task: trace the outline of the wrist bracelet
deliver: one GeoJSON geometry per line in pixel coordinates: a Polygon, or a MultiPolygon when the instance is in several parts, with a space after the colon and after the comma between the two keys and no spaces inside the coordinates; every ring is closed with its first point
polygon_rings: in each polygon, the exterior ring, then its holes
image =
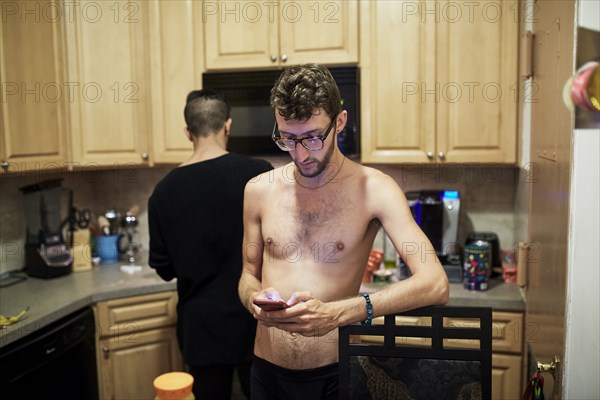
{"type": "Polygon", "coordinates": [[[366,320],[361,322],[362,325],[366,326],[370,326],[372,322],[373,313],[373,309],[371,301],[368,293],[361,293],[364,298],[366,302],[366,306],[367,316],[366,320]]]}

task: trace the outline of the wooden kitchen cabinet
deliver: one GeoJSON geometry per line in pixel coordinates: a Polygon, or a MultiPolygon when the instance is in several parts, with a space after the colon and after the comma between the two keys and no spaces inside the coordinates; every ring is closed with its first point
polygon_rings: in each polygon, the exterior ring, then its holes
{"type": "Polygon", "coordinates": [[[196,23],[202,19],[202,3],[194,0],[184,0],[180,1],[154,1],[149,4],[149,28],[151,64],[151,94],[153,159],[154,163],[181,163],[192,155],[193,146],[184,133],[185,123],[183,115],[186,96],[191,91],[202,87],[201,77],[204,65],[202,24],[196,23]]]}
{"type": "MultiPolygon", "coordinates": [[[[64,54],[62,44],[63,26],[46,18],[36,18],[35,14],[24,17],[20,11],[21,3],[3,4],[2,21],[0,29],[0,94],[2,98],[0,105],[0,164],[2,172],[16,172],[67,168],[68,152],[67,121],[65,111],[67,95],[64,73],[64,54]]],[[[46,9],[59,6],[59,0],[43,0],[37,2],[37,7],[46,9]]]]}
{"type": "Polygon", "coordinates": [[[361,161],[368,163],[471,163],[516,163],[518,88],[517,62],[519,22],[518,15],[518,2],[460,2],[442,0],[410,2],[360,2],[361,26],[360,44],[361,86],[361,161]]]}
{"type": "Polygon", "coordinates": [[[205,1],[203,5],[202,20],[204,27],[206,70],[244,69],[276,67],[313,62],[330,65],[352,63],[358,63],[358,2],[353,0],[323,1],[293,1],[282,0],[262,3],[256,2],[223,1],[219,2],[205,1]]]}
{"type": "MultiPolygon", "coordinates": [[[[523,313],[497,311],[492,312],[492,399],[519,399],[523,391],[522,368],[524,347],[523,336],[524,332],[523,323],[523,313]]],[[[431,326],[431,317],[396,316],[396,325],[413,326],[431,326]]],[[[400,345],[425,346],[431,346],[431,339],[410,337],[396,337],[396,343],[400,345]]],[[[478,326],[478,321],[474,322],[468,319],[444,318],[444,326],[451,327],[461,327],[478,326]]],[[[456,340],[444,340],[444,347],[449,348],[455,347],[470,348],[478,348],[479,344],[473,341],[456,339],[456,340]]],[[[378,343],[383,343],[383,336],[361,336],[361,342],[378,343]]],[[[379,317],[372,320],[374,325],[383,324],[385,318],[379,317]]]]}
{"type": "Polygon", "coordinates": [[[96,345],[100,399],[111,399],[154,398],[155,393],[152,383],[155,377],[164,373],[183,370],[183,363],[176,337],[176,312],[177,294],[172,291],[112,300],[100,302],[94,305],[98,339],[96,345]]]}
{"type": "MultiPolygon", "coordinates": [[[[519,399],[523,391],[522,371],[524,347],[523,337],[524,331],[523,324],[524,318],[522,313],[518,313],[498,311],[493,311],[492,317],[492,399],[519,399]]],[[[467,327],[473,325],[469,320],[451,319],[447,322],[447,326],[454,326],[467,327]]],[[[454,344],[448,344],[449,348],[454,345],[464,347],[475,347],[472,343],[456,340],[454,344]]]]}
{"type": "Polygon", "coordinates": [[[72,159],[75,167],[138,165],[147,165],[150,161],[150,105],[149,98],[151,82],[149,76],[148,9],[151,2],[143,1],[120,0],[107,2],[83,1],[76,3],[71,22],[65,19],[68,81],[72,83],[74,95],[69,105],[72,147],[72,159]]]}
{"type": "Polygon", "coordinates": [[[519,399],[525,389],[522,380],[521,372],[522,370],[523,357],[521,356],[493,353],[492,356],[492,399],[502,400],[507,399],[519,399]]]}
{"type": "Polygon", "coordinates": [[[25,4],[11,4],[3,18],[0,40],[0,70],[2,103],[0,109],[0,158],[3,172],[56,168],[120,167],[131,165],[152,165],[156,163],[180,163],[190,156],[193,147],[184,134],[183,108],[188,91],[200,88],[204,62],[202,24],[194,23],[202,18],[202,3],[193,0],[171,1],[120,1],[102,2],[90,1],[44,0],[29,8],[32,12],[24,15],[25,4]]]}

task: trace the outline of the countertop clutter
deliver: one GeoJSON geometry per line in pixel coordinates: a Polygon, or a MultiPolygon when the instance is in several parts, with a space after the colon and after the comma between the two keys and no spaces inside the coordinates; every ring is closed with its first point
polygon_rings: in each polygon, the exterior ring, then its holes
{"type": "Polygon", "coordinates": [[[29,312],[18,322],[0,330],[0,348],[52,323],[69,314],[99,301],[172,290],[176,290],[176,281],[165,282],[150,268],[144,264],[140,272],[130,273],[122,271],[119,264],[109,264],[98,266],[89,271],[78,272],[49,280],[30,277],[25,281],[0,290],[0,315],[12,315],[29,306],[29,312]]]}
{"type": "MultiPolygon", "coordinates": [[[[83,271],[48,280],[29,277],[26,281],[0,290],[0,314],[12,315],[29,306],[29,311],[25,317],[17,323],[0,330],[0,347],[7,345],[79,309],[100,301],[172,290],[176,290],[176,281],[166,282],[160,279],[154,271],[145,264],[140,272],[130,273],[124,272],[117,263],[94,267],[91,271],[83,271]]],[[[481,306],[489,306],[497,310],[524,311],[525,305],[517,285],[512,283],[505,283],[500,279],[492,279],[488,290],[482,292],[465,290],[461,284],[450,284],[450,305],[481,306]]],[[[372,292],[382,288],[383,283],[366,283],[361,286],[362,291],[372,292]]]]}

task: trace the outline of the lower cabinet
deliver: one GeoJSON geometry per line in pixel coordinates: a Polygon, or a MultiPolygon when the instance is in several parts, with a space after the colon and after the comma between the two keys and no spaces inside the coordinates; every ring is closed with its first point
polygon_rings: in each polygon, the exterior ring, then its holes
{"type": "Polygon", "coordinates": [[[96,345],[100,399],[154,399],[155,393],[152,382],[156,376],[167,372],[183,370],[183,363],[177,342],[175,325],[177,296],[175,292],[164,292],[154,294],[144,295],[99,302],[94,307],[96,321],[97,339],[96,345]]]}
{"type": "Polygon", "coordinates": [[[492,399],[520,399],[524,390],[523,374],[524,350],[524,317],[522,313],[494,311],[492,318],[492,334],[493,338],[492,347],[493,351],[492,358],[492,399]]]}
{"type": "Polygon", "coordinates": [[[521,376],[523,357],[521,356],[492,353],[492,399],[520,399],[524,389],[518,383],[522,381],[521,376]]]}
{"type": "MultiPolygon", "coordinates": [[[[519,399],[523,392],[523,314],[515,312],[492,311],[492,400],[519,399]]],[[[413,326],[431,326],[431,319],[426,317],[396,316],[396,325],[413,326]]],[[[425,346],[431,346],[431,339],[419,338],[410,338],[396,337],[396,343],[404,345],[425,346]]],[[[445,318],[444,325],[450,327],[467,327],[478,323],[467,319],[445,318]]],[[[444,342],[444,347],[479,347],[478,343],[474,343],[469,340],[455,339],[444,342]]],[[[360,342],[382,343],[383,338],[376,336],[361,336],[360,342]]],[[[373,325],[383,324],[383,317],[373,319],[373,325]]]]}

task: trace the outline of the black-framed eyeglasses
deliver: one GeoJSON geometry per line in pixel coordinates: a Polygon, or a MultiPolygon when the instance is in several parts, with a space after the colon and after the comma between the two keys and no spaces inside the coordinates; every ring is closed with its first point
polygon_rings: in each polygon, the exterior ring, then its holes
{"type": "Polygon", "coordinates": [[[324,146],[324,142],[336,124],[337,118],[333,118],[329,126],[323,134],[313,137],[308,137],[296,139],[290,138],[282,138],[276,122],[274,126],[272,135],[272,139],[282,151],[294,151],[298,143],[302,144],[303,147],[310,151],[316,151],[321,150],[324,146]]]}

